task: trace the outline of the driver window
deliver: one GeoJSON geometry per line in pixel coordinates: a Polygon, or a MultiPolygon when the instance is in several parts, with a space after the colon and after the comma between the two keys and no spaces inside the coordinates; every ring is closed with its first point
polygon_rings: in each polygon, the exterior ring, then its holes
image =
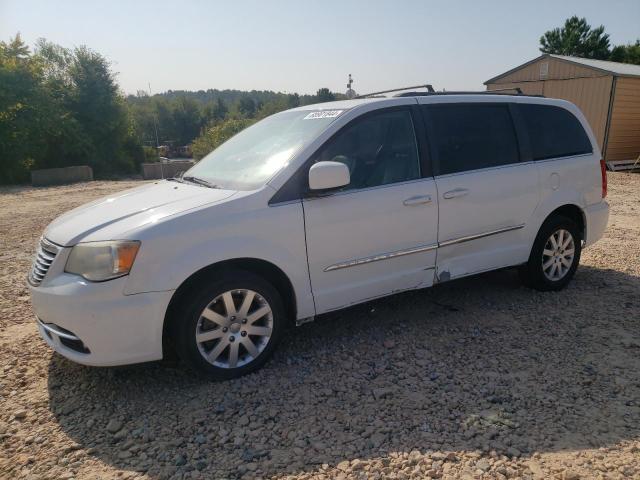
{"type": "Polygon", "coordinates": [[[327,143],[316,157],[314,162],[325,161],[334,161],[344,163],[350,170],[351,182],[341,190],[361,189],[416,179],[420,177],[419,160],[413,125],[410,112],[405,110],[393,110],[370,115],[360,119],[356,119],[341,132],[327,143]]]}

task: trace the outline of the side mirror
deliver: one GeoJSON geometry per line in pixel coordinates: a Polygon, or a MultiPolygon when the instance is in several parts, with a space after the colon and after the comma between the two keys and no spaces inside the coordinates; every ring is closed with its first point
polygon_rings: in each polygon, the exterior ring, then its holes
{"type": "Polygon", "coordinates": [[[350,173],[349,169],[344,163],[329,161],[322,161],[314,164],[309,171],[309,186],[311,190],[325,190],[338,188],[350,184],[350,173]]]}

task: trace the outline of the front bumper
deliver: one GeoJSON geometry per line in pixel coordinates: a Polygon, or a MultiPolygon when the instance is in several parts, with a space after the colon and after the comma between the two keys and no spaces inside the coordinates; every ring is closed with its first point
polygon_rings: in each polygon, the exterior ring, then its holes
{"type": "Polygon", "coordinates": [[[602,237],[607,226],[609,215],[609,204],[603,200],[602,202],[589,206],[585,209],[586,225],[586,246],[592,245],[594,243],[602,237]]]}
{"type": "Polygon", "coordinates": [[[162,335],[165,313],[174,291],[141,293],[133,295],[123,295],[125,277],[101,283],[89,282],[75,275],[62,273],[38,286],[30,286],[33,307],[38,320],[40,334],[50,347],[62,355],[78,363],[95,366],[116,366],[162,359],[162,335]]]}

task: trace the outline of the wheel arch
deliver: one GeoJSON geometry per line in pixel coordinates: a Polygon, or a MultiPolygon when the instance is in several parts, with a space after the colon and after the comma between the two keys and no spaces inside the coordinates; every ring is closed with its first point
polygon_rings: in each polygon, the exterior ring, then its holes
{"type": "Polygon", "coordinates": [[[587,237],[586,227],[587,229],[586,216],[582,208],[575,204],[564,204],[549,213],[545,219],[546,221],[553,216],[558,215],[566,217],[573,221],[578,225],[581,235],[581,240],[585,241],[587,237]]]}
{"type": "Polygon", "coordinates": [[[172,296],[166,311],[163,326],[162,342],[163,346],[163,354],[165,358],[173,352],[173,347],[170,340],[171,336],[171,328],[176,318],[176,308],[195,284],[227,271],[234,270],[244,270],[255,274],[272,283],[282,298],[288,319],[293,323],[297,317],[297,307],[295,290],[288,276],[276,265],[268,261],[255,258],[237,258],[217,262],[202,268],[191,275],[181,283],[172,296]]]}

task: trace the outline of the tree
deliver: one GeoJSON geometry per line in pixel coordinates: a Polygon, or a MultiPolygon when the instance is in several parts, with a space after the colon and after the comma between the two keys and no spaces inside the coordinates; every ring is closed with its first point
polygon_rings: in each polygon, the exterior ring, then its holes
{"type": "Polygon", "coordinates": [[[317,91],[316,96],[316,102],[319,103],[333,101],[335,100],[335,95],[327,88],[321,88],[317,91]]]}
{"type": "Polygon", "coordinates": [[[296,93],[291,94],[287,95],[287,107],[290,108],[294,108],[300,106],[300,96],[296,93]]]}
{"type": "Polygon", "coordinates": [[[613,48],[611,52],[610,61],[640,65],[640,38],[634,44],[620,45],[613,48]]]}
{"type": "Polygon", "coordinates": [[[134,127],[134,118],[120,93],[109,63],[103,56],[85,47],[69,50],[41,39],[37,42],[35,52],[31,53],[18,34],[8,42],[0,42],[0,183],[13,183],[27,181],[30,169],[78,165],[91,165],[97,176],[133,172],[144,155],[134,127]]]}
{"type": "Polygon", "coordinates": [[[199,133],[201,126],[201,116],[199,107],[195,100],[184,96],[176,99],[173,103],[172,108],[173,122],[176,134],[175,139],[178,145],[185,145],[191,142],[199,133]]]}
{"type": "Polygon", "coordinates": [[[239,114],[244,117],[247,118],[253,117],[255,115],[257,108],[256,103],[251,97],[247,96],[243,96],[239,101],[237,105],[237,109],[239,114]]]}
{"type": "Polygon", "coordinates": [[[216,101],[211,101],[204,107],[202,116],[202,120],[205,125],[213,123],[218,123],[224,119],[228,112],[228,108],[222,99],[219,96],[216,101]]]}
{"type": "Polygon", "coordinates": [[[134,166],[131,158],[124,154],[123,147],[131,132],[128,115],[123,100],[120,96],[110,64],[102,55],[86,47],[82,46],[73,50],[73,59],[69,68],[69,74],[74,87],[70,99],[69,106],[76,119],[82,126],[90,143],[86,153],[90,154],[83,161],[94,168],[95,172],[100,175],[133,170],[134,166]]]}
{"type": "Polygon", "coordinates": [[[230,119],[207,129],[192,143],[192,151],[195,159],[200,159],[205,156],[220,145],[239,132],[251,125],[256,120],[250,119],[230,119]]]}
{"type": "Polygon", "coordinates": [[[42,87],[43,71],[42,62],[32,56],[28,48],[18,34],[8,42],[0,42],[0,183],[10,183],[23,182],[28,179],[28,173],[37,158],[41,156],[45,146],[41,136],[48,120],[44,106],[48,100],[48,96],[42,87]]]}
{"type": "Polygon", "coordinates": [[[540,39],[541,51],[547,53],[581,57],[593,59],[608,59],[610,54],[610,48],[609,35],[604,32],[604,26],[600,26],[594,29],[587,23],[586,18],[580,18],[574,16],[566,20],[563,27],[554,29],[546,32],[540,39]]]}

